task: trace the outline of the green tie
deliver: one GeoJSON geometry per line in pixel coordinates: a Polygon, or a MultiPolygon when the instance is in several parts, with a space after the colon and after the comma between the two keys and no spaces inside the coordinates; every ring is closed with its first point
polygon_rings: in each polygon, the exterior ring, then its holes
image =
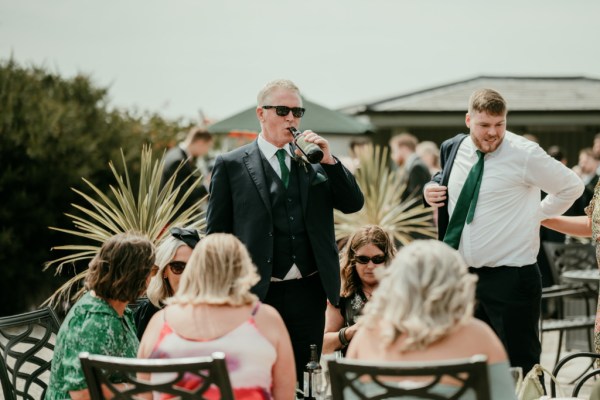
{"type": "Polygon", "coordinates": [[[286,188],[288,187],[289,179],[289,170],[285,162],[286,158],[286,151],[283,149],[279,149],[276,153],[280,166],[281,170],[281,179],[283,183],[286,188]]]}
{"type": "Polygon", "coordinates": [[[470,224],[473,220],[484,168],[484,156],[486,155],[477,149],[478,160],[471,169],[460,193],[448,225],[443,241],[452,247],[458,250],[461,236],[465,223],[470,224]]]}

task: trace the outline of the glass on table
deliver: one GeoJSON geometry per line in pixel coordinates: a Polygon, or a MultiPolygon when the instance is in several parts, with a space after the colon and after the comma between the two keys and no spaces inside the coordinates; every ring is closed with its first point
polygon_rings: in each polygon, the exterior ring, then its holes
{"type": "Polygon", "coordinates": [[[523,371],[522,367],[510,367],[509,370],[510,374],[512,377],[514,381],[515,387],[516,392],[518,392],[521,385],[523,381],[523,371]]]}

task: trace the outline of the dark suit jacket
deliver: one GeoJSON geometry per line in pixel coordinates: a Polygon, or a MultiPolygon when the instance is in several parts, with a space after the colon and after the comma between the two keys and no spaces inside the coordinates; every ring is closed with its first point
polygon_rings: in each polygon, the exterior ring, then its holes
{"type": "MultiPolygon", "coordinates": [[[[179,146],[175,146],[167,151],[165,158],[165,162],[161,177],[161,189],[169,178],[177,172],[174,188],[181,185],[180,191],[177,200],[189,189],[195,179],[199,179],[200,175],[190,159],[189,160],[186,154],[179,146]],[[178,172],[177,169],[181,163],[184,163],[178,172]],[[189,175],[193,176],[184,182],[189,175]]],[[[188,208],[202,199],[208,192],[204,185],[200,185],[187,198],[180,212],[188,208]]]]}
{"type": "MultiPolygon", "coordinates": [[[[406,190],[402,193],[401,200],[404,201],[408,198],[414,195],[420,198],[425,184],[431,180],[431,175],[428,168],[421,158],[414,154],[414,155],[405,166],[406,170],[405,174],[406,184],[406,190]]],[[[417,207],[418,203],[412,206],[417,207]]]]}
{"type": "MultiPolygon", "coordinates": [[[[225,232],[234,234],[246,245],[259,272],[261,279],[253,290],[263,300],[268,289],[272,272],[273,248],[273,225],[268,182],[264,172],[260,150],[256,141],[218,157],[215,163],[211,178],[210,193],[207,215],[207,233],[225,232]]],[[[322,284],[329,300],[334,304],[338,304],[340,289],[340,268],[333,223],[333,208],[348,213],[359,211],[364,203],[363,195],[352,174],[338,161],[336,165],[316,164],[306,164],[306,171],[303,166],[298,166],[298,177],[304,218],[308,237],[313,250],[322,284]]]]}
{"type": "MultiPolygon", "coordinates": [[[[444,186],[447,186],[454,161],[459,147],[463,140],[469,136],[463,133],[462,133],[454,137],[443,142],[440,148],[440,160],[442,169],[432,178],[432,181],[444,186]]],[[[442,241],[445,235],[449,220],[448,205],[448,201],[449,197],[448,196],[444,206],[438,209],[438,239],[442,241]]]]}

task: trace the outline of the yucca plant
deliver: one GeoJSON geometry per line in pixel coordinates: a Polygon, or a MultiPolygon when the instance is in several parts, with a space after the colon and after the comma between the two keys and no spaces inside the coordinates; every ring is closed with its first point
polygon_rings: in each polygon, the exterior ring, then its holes
{"type": "MultiPolygon", "coordinates": [[[[54,227],[49,228],[67,234],[88,239],[89,244],[75,244],[56,246],[52,250],[68,251],[68,254],[47,263],[45,269],[55,266],[59,274],[64,267],[79,262],[92,259],[104,241],[116,234],[131,231],[143,233],[156,244],[160,242],[168,226],[192,226],[202,230],[205,226],[205,217],[201,207],[206,198],[177,214],[194,189],[200,185],[202,179],[196,179],[188,189],[178,200],[180,186],[175,187],[175,175],[165,182],[164,187],[160,188],[161,175],[164,165],[164,151],[161,158],[153,161],[151,146],[145,146],[142,150],[139,183],[136,191],[132,183],[123,151],[121,150],[124,176],[118,172],[111,160],[109,166],[116,180],[116,186],[110,185],[110,196],[86,179],[82,180],[97,195],[97,199],[77,189],[71,188],[88,203],[84,205],[72,204],[83,215],[64,214],[72,219],[75,229],[69,229],[54,227]]],[[[81,283],[87,272],[86,268],[67,281],[48,298],[44,304],[56,305],[76,299],[84,292],[81,283]],[[72,289],[77,289],[75,295],[71,298],[72,289]]]]}
{"type": "Polygon", "coordinates": [[[396,242],[405,245],[412,241],[414,234],[421,234],[431,238],[436,238],[436,230],[433,224],[433,216],[432,209],[419,204],[419,194],[413,194],[403,201],[401,199],[403,192],[407,189],[399,172],[390,170],[387,163],[388,157],[387,148],[369,146],[360,156],[360,166],[355,173],[356,179],[364,194],[365,204],[359,212],[352,214],[345,214],[335,209],[335,229],[337,241],[344,241],[356,230],[364,225],[371,224],[380,226],[394,238],[396,242]]]}

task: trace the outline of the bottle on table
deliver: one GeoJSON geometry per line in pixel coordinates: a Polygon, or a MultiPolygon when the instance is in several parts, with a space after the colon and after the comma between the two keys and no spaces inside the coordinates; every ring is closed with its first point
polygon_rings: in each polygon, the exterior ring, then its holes
{"type": "Polygon", "coordinates": [[[321,390],[323,383],[323,372],[318,357],[317,345],[313,343],[310,347],[310,361],[306,364],[304,372],[304,384],[303,388],[305,400],[317,400],[321,398],[321,390]]]}

